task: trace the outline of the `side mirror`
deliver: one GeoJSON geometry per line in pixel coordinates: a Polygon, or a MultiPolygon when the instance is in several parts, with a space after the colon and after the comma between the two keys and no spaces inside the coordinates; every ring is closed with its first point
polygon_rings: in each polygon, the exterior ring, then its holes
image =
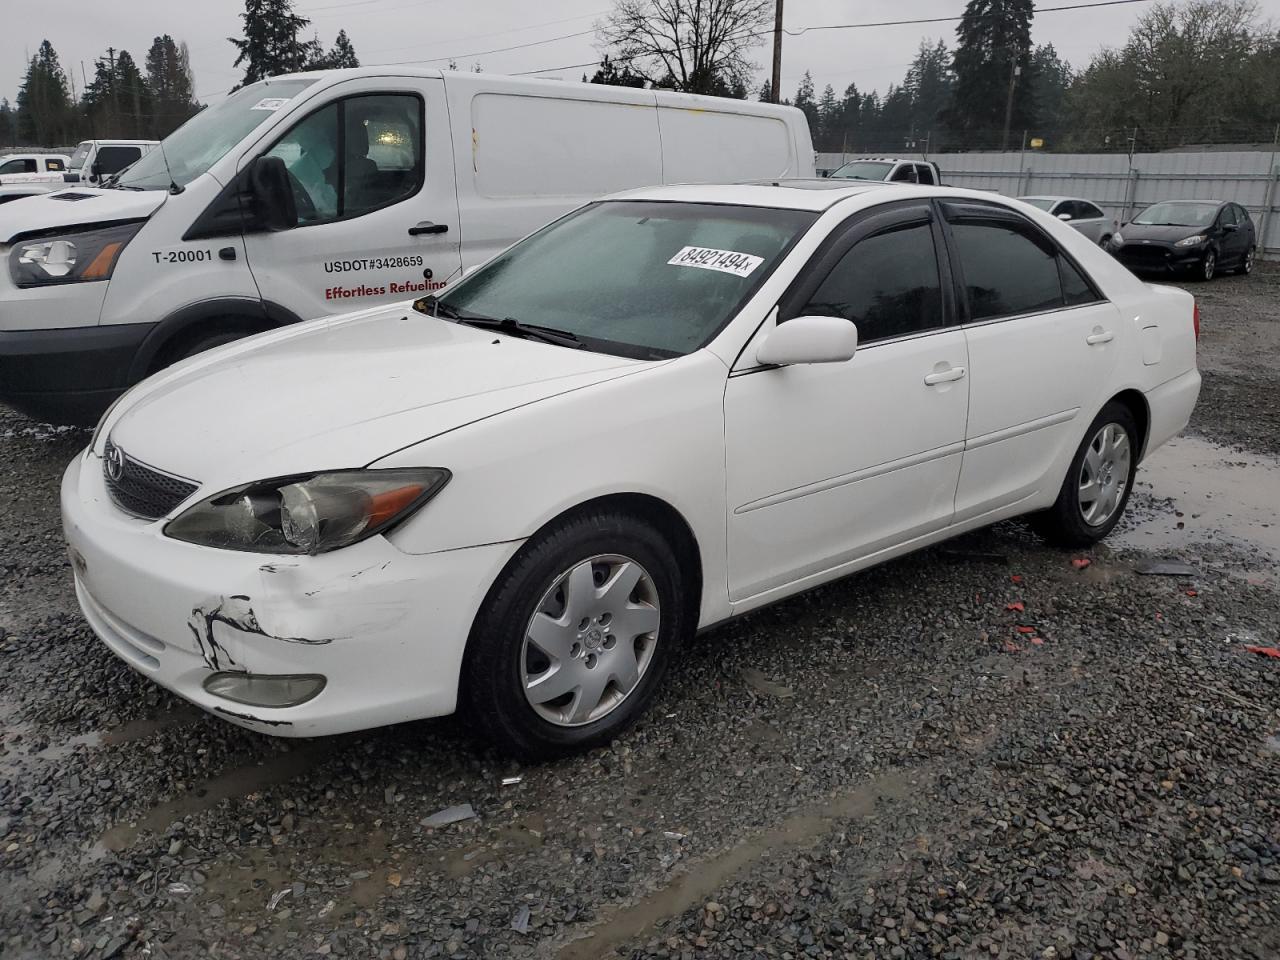
{"type": "Polygon", "coordinates": [[[289,173],[282,158],[262,156],[252,161],[247,171],[249,188],[253,199],[253,207],[259,223],[268,231],[276,232],[291,229],[297,226],[298,219],[296,202],[289,173]]]}
{"type": "Polygon", "coordinates": [[[858,338],[855,324],[841,317],[805,315],[781,323],[768,335],[758,349],[756,355],[757,364],[774,366],[796,364],[835,363],[849,361],[855,354],[858,338]]]}
{"type": "Polygon", "coordinates": [[[1072,220],[1071,214],[1063,212],[1057,215],[1057,219],[1061,221],[1067,222],[1072,220]]]}
{"type": "Polygon", "coordinates": [[[1222,225],[1225,232],[1234,232],[1239,229],[1239,225],[1234,223],[1227,223],[1222,225]]]}

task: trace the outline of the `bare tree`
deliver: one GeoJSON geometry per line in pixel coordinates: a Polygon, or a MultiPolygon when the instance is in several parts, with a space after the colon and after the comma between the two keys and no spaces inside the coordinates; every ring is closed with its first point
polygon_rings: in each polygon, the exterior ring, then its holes
{"type": "Polygon", "coordinates": [[[775,0],[617,0],[615,9],[608,18],[596,26],[601,44],[616,51],[614,59],[630,63],[635,71],[645,73],[655,84],[693,93],[728,95],[736,88],[743,89],[752,67],[745,54],[771,32],[775,0]]]}

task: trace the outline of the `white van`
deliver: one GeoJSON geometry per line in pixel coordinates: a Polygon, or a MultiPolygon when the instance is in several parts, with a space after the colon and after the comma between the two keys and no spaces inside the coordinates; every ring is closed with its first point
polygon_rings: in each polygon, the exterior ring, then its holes
{"type": "Polygon", "coordinates": [[[413,297],[435,290],[531,231],[594,197],[630,187],[665,183],[813,177],[815,158],[802,112],[768,104],[606,86],[440,71],[367,68],[292,75],[248,86],[192,119],[113,182],[116,189],[72,189],[0,206],[0,250],[8,248],[7,269],[0,270],[0,399],[41,418],[90,424],[122,389],[172,362],[245,335],[292,322],[413,297]]]}
{"type": "Polygon", "coordinates": [[[62,154],[27,153],[0,155],[0,185],[34,183],[44,182],[62,184],[68,167],[69,157],[62,154]]]}
{"type": "Polygon", "coordinates": [[[152,150],[160,142],[153,140],[90,140],[81,142],[70,157],[65,181],[71,183],[86,182],[95,184],[124,170],[152,150]]]}

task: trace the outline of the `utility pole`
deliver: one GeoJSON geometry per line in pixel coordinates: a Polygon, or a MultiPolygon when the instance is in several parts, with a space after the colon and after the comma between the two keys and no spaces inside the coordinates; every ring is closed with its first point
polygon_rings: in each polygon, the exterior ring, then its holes
{"type": "Polygon", "coordinates": [[[776,0],[775,22],[773,44],[773,53],[771,87],[771,101],[776,104],[781,102],[780,92],[783,20],[783,0],[776,0]]]}
{"type": "Polygon", "coordinates": [[[1021,67],[1018,62],[1016,52],[1012,64],[1007,99],[1001,147],[1001,151],[1007,151],[1017,79],[1021,73],[1021,67]]]}

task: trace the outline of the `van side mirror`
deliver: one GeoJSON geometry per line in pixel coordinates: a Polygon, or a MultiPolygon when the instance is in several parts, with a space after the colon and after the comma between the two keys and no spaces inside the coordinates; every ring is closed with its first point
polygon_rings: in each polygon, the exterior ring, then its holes
{"type": "Polygon", "coordinates": [[[855,324],[841,317],[805,315],[780,323],[768,334],[756,353],[757,364],[774,366],[783,365],[845,362],[853,357],[857,346],[858,336],[855,324]]]}
{"type": "Polygon", "coordinates": [[[296,202],[290,176],[283,160],[278,157],[261,156],[253,160],[247,172],[254,211],[261,226],[268,231],[275,232],[291,229],[297,226],[298,219],[296,202]]]}

